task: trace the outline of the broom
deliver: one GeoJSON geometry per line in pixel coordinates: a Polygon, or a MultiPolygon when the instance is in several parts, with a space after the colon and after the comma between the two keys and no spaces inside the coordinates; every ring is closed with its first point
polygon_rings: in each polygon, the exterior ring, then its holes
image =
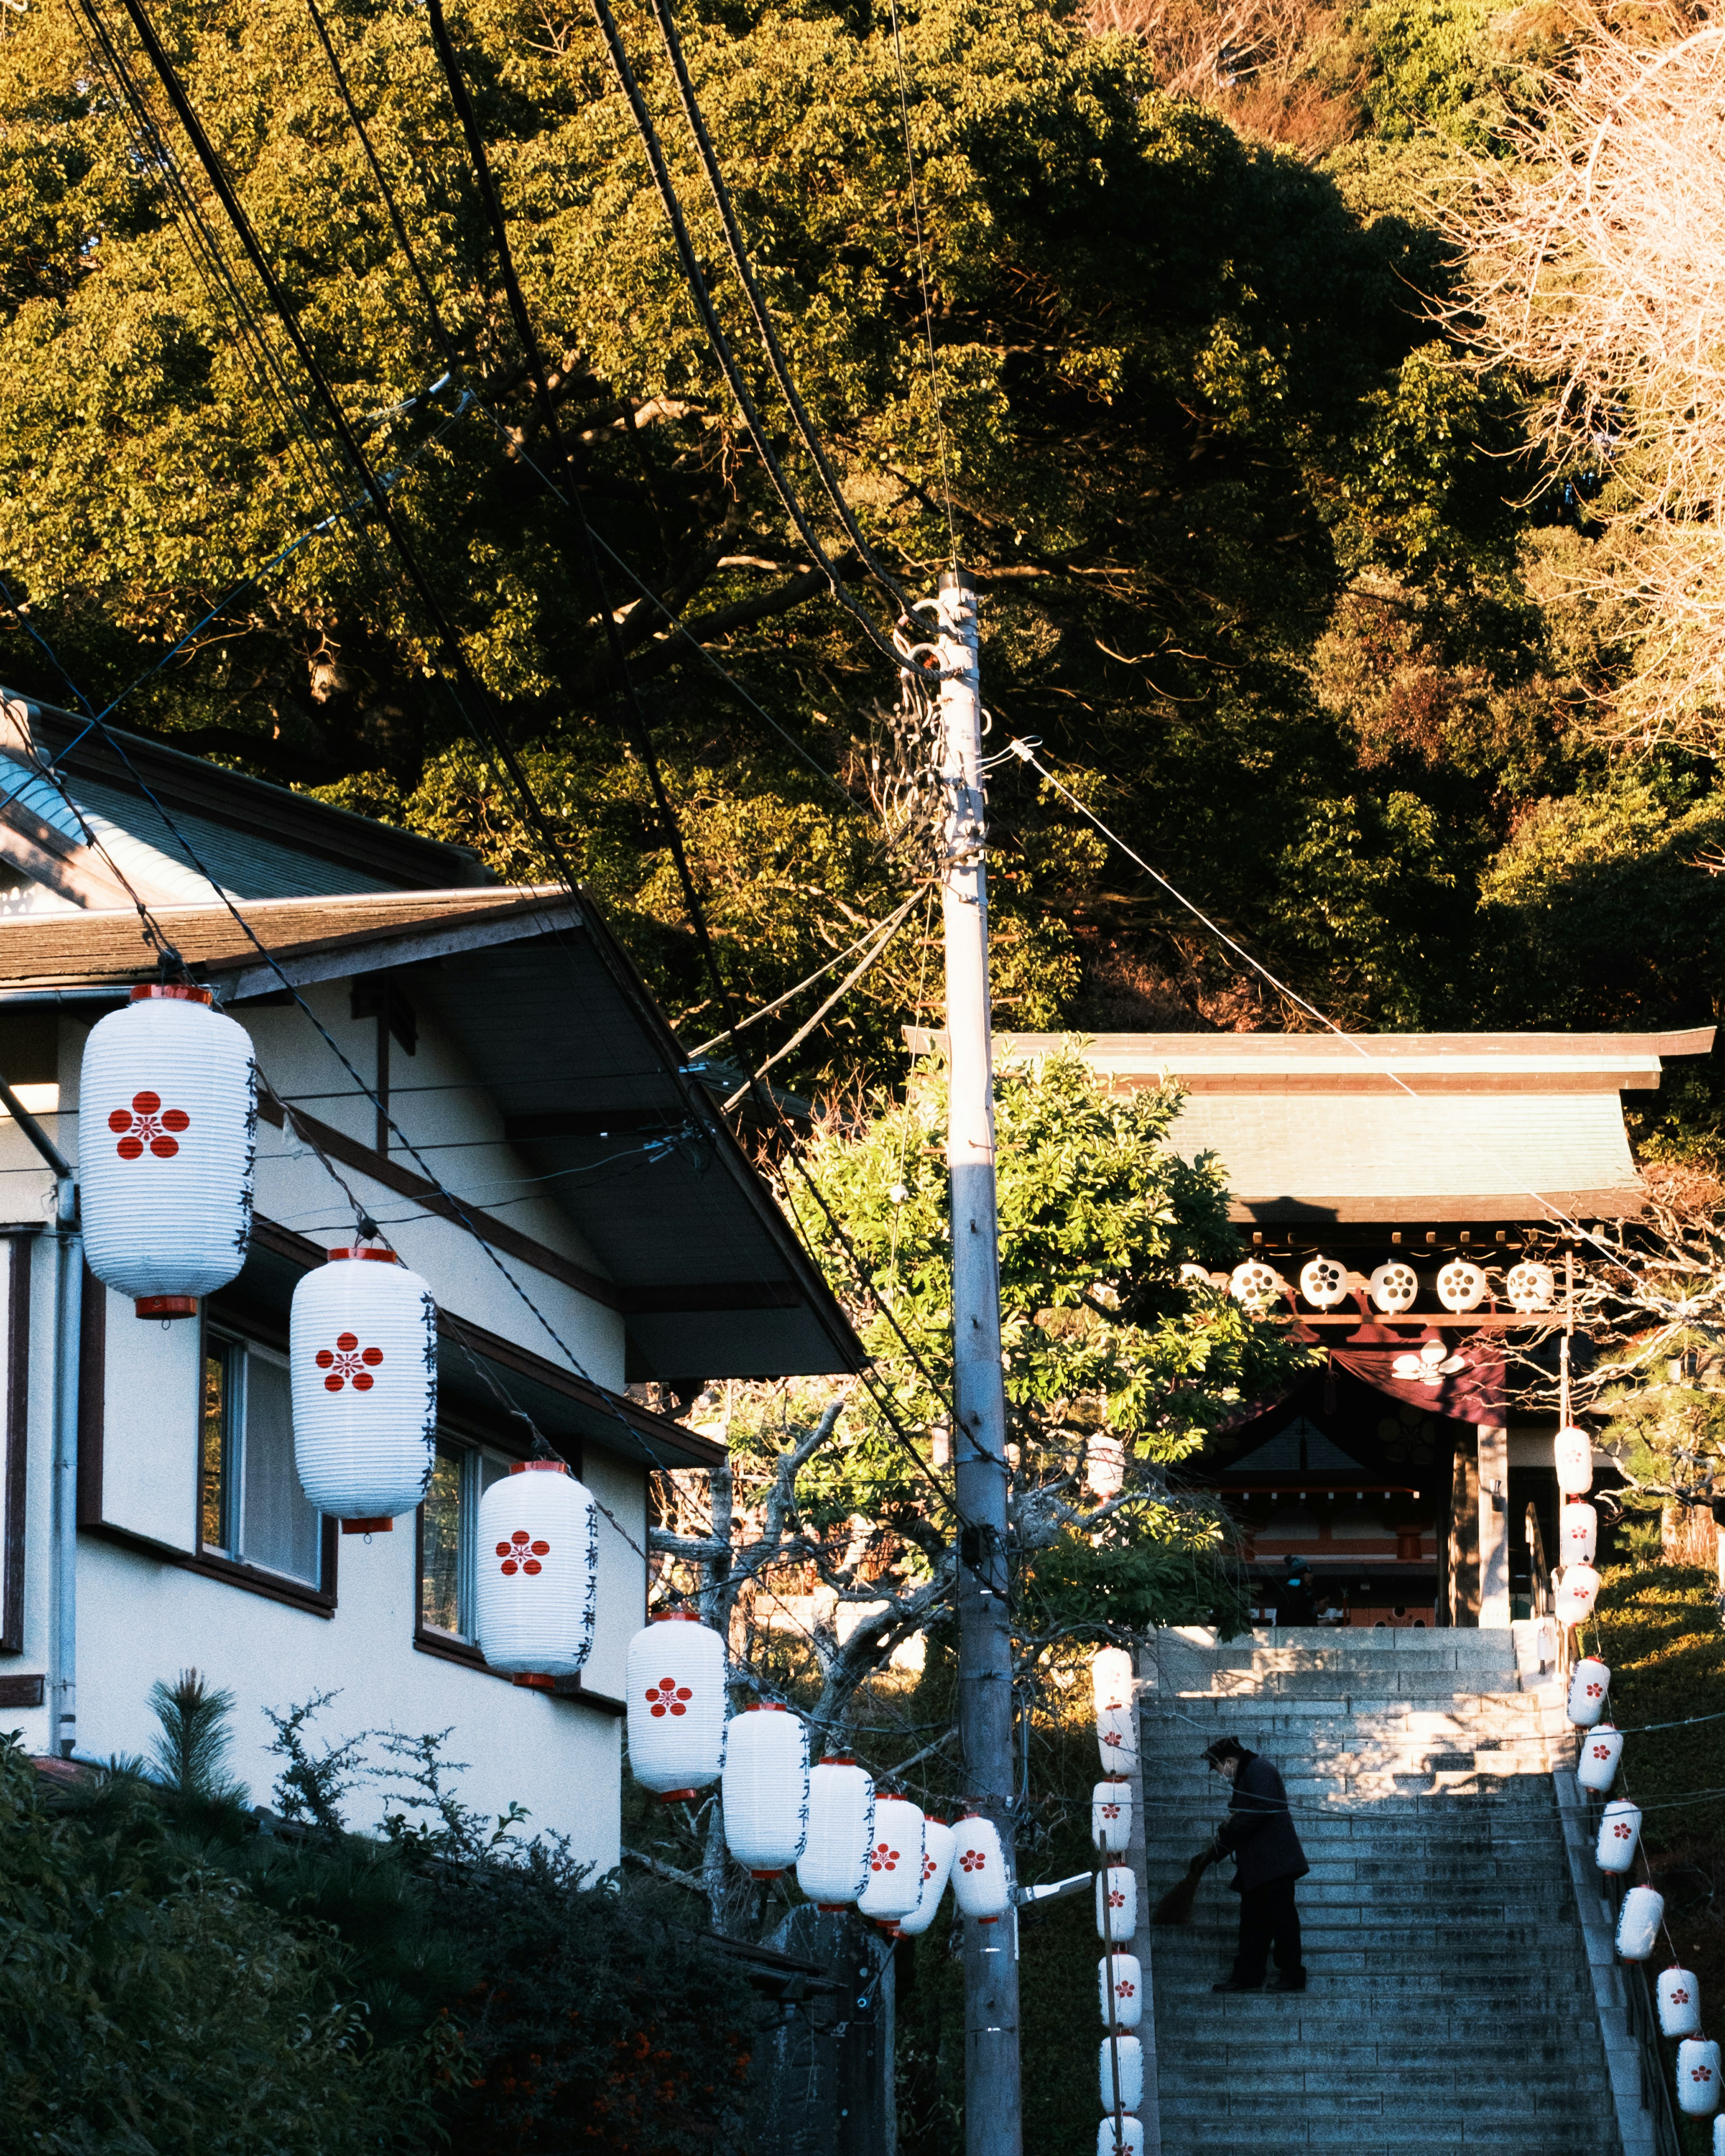
{"type": "Polygon", "coordinates": [[[1156,1907],[1152,1921],[1158,1927],[1188,1925],[1191,1922],[1198,1887],[1206,1870],[1215,1860],[1208,1846],[1190,1861],[1180,1880],[1162,1897],[1156,1907]]]}

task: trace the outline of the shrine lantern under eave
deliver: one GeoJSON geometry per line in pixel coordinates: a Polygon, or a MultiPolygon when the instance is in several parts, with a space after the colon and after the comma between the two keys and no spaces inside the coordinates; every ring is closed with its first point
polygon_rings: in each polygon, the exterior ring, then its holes
{"type": "Polygon", "coordinates": [[[951,1825],[937,1818],[927,1816],[924,1822],[924,1850],[920,1897],[915,1911],[900,1921],[897,1929],[901,1936],[920,1936],[932,1926],[950,1876],[957,1839],[951,1825]]]}
{"type": "Polygon", "coordinates": [[[1691,2038],[1680,2042],[1676,2070],[1676,2083],[1679,2107],[1686,2116],[1706,2117],[1716,2112],[1719,2106],[1721,2061],[1719,2044],[1715,2041],[1691,2038]]]}
{"type": "Polygon", "coordinates": [[[718,1779],[721,1769],[726,1726],[726,1657],[724,1640],[690,1613],[677,1612],[661,1616],[634,1635],[628,1650],[625,1683],[629,1765],[634,1779],[668,1803],[691,1798],[718,1779]]]}
{"type": "Polygon", "coordinates": [[[1119,2067],[1118,2107],[1124,2112],[1135,2112],[1142,2102],[1143,2089],[1142,2048],[1141,2040],[1132,2035],[1105,2035],[1100,2041],[1099,2066],[1100,2101],[1102,2110],[1111,2113],[1117,2108],[1114,2066],[1117,2051],[1119,2067]]]}
{"type": "Polygon", "coordinates": [[[1129,1847],[1132,1829],[1132,1779],[1122,1775],[1107,1778],[1093,1785],[1091,1811],[1092,1844],[1106,1855],[1120,1855],[1129,1847]]]}
{"type": "Polygon", "coordinates": [[[721,1806],[726,1840],[732,1856],[757,1880],[776,1878],[791,1868],[803,1852],[808,1827],[809,1778],[806,1728],[799,1717],[778,1705],[763,1703],[749,1707],[726,1723],[721,1780],[721,1806]]]}
{"type": "Polygon", "coordinates": [[[810,1776],[809,1828],[804,1849],[797,1866],[798,1885],[805,1896],[824,1911],[834,1912],[855,1903],[868,1876],[876,1801],[873,1780],[850,1754],[829,1754],[814,1768],[810,1776]]]}
{"type": "Polygon", "coordinates": [[[588,1491],[560,1461],[518,1463],[483,1492],[476,1512],[476,1605],[478,1645],[488,1667],[516,1676],[550,1681],[578,1673],[588,1657],[593,1636],[597,1603],[598,1526],[596,1508],[588,1491]]]}
{"type": "Polygon", "coordinates": [[[1010,1906],[1010,1891],[1003,1845],[993,1821],[977,1815],[966,1815],[956,1824],[954,1858],[951,1875],[955,1897],[964,1915],[982,1922],[993,1922],[1005,1914],[1010,1906]]]}
{"type": "Polygon", "coordinates": [[[1623,1733],[1609,1722],[1601,1722],[1582,1738],[1575,1775],[1579,1787],[1601,1794],[1610,1788],[1625,1743],[1623,1733]]]}
{"type": "Polygon", "coordinates": [[[916,1912],[922,1897],[925,1835],[924,1816],[919,1806],[901,1796],[876,1794],[873,1831],[868,1846],[868,1876],[857,1902],[859,1914],[891,1928],[916,1912]]]}
{"type": "Polygon", "coordinates": [[[295,1466],[306,1500],[316,1510],[346,1522],[348,1532],[379,1529],[421,1503],[434,1468],[437,1417],[437,1311],[429,1284],[384,1248],[353,1246],[331,1250],[326,1264],[304,1275],[295,1289],[290,1312],[289,1356],[295,1466]]]}
{"type": "Polygon", "coordinates": [[[108,1287],[133,1298],[140,1317],[194,1317],[201,1298],[234,1280],[246,1261],[252,1221],[256,1079],[251,1040],[244,1027],[213,1009],[208,988],[152,984],[133,988],[130,1003],[97,1021],[85,1043],[80,1082],[78,1171],[84,1251],[90,1272],[108,1287]]]}
{"type": "Polygon", "coordinates": [[[1699,1985],[1694,1973],[1674,1964],[1660,1973],[1656,1989],[1658,2015],[1661,2034],[1670,2039],[1697,2035],[1700,2028],[1699,1985]]]}
{"type": "Polygon", "coordinates": [[[1594,1656],[1584,1656],[1575,1664],[1569,1683],[1567,1702],[1567,1717],[1573,1725],[1587,1729],[1596,1725],[1604,1713],[1609,1694],[1611,1674],[1609,1666],[1594,1656]]]}

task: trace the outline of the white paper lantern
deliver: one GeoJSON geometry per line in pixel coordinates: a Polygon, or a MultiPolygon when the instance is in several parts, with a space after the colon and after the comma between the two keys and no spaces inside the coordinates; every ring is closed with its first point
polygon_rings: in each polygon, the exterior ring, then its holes
{"type": "Polygon", "coordinates": [[[501,1671],[549,1679],[576,1674],[588,1657],[593,1635],[597,1599],[598,1513],[588,1490],[559,1462],[520,1463],[483,1492],[478,1507],[475,1537],[477,1557],[476,1606],[478,1645],[488,1666],[501,1671]]]}
{"type": "Polygon", "coordinates": [[[1610,1668],[1595,1657],[1584,1656],[1577,1662],[1573,1671],[1568,1693],[1567,1714],[1571,1724],[1588,1729],[1598,1723],[1605,1709],[1610,1681],[1610,1668]]]}
{"type": "Polygon", "coordinates": [[[1700,2027],[1699,1986],[1695,1974],[1674,1964],[1660,1973],[1655,1989],[1661,2033],[1670,2039],[1697,2034],[1700,2027]]]}
{"type": "Polygon", "coordinates": [[[809,1776],[806,1728],[800,1718],[776,1704],[762,1703],[733,1717],[726,1725],[721,1782],[721,1806],[726,1840],[732,1856],[757,1879],[777,1878],[795,1864],[803,1848],[808,1826],[809,1776]]]}
{"type": "Polygon", "coordinates": [[[919,1806],[900,1796],[877,1794],[872,1836],[869,1845],[867,1880],[856,1905],[861,1916],[891,1927],[915,1912],[921,1900],[925,1834],[924,1816],[919,1806]]]}
{"type": "Polygon", "coordinates": [[[1535,1261],[1523,1261],[1511,1268],[1505,1278],[1506,1296],[1514,1311],[1526,1314],[1550,1308],[1555,1289],[1554,1276],[1550,1268],[1535,1261]]]}
{"type": "Polygon", "coordinates": [[[1419,1292],[1417,1277],[1410,1267],[1399,1261],[1393,1260],[1378,1265],[1369,1276],[1368,1286],[1371,1299],[1381,1313],[1397,1314],[1412,1307],[1419,1292]]]}
{"type": "Polygon", "coordinates": [[[919,1936],[928,1930],[937,1913],[951,1872],[957,1839],[951,1825],[931,1816],[924,1820],[924,1851],[920,1899],[914,1912],[899,1922],[898,1930],[901,1936],[919,1936]]]}
{"type": "Polygon", "coordinates": [[[1098,1964],[1099,1994],[1101,2016],[1105,2027],[1111,2023],[1111,1991],[1113,2023],[1122,2029],[1134,2029],[1140,2025],[1142,2006],[1143,1984],[1141,1965],[1137,1957],[1122,1952],[1103,1956],[1098,1964]]]}
{"type": "Polygon", "coordinates": [[[1592,1440],[1585,1431],[1572,1425],[1558,1430],[1554,1440],[1554,1462],[1559,1488],[1568,1496],[1582,1496],[1591,1489],[1593,1479],[1592,1440]]]}
{"type": "Polygon", "coordinates": [[[1625,1743],[1623,1733],[1609,1723],[1601,1723],[1583,1738],[1576,1771],[1578,1783],[1581,1788],[1600,1794],[1609,1790],[1618,1768],[1625,1743]]]}
{"type": "Polygon", "coordinates": [[[797,1864],[797,1881],[803,1892],[824,1911],[835,1911],[854,1904],[864,1889],[873,1835],[875,1801],[874,1782],[850,1754],[833,1754],[816,1764],[810,1775],[809,1830],[803,1851],[797,1864]]]}
{"type": "Polygon", "coordinates": [[[1638,1806],[1626,1799],[1613,1799],[1605,1806],[1599,1830],[1595,1858],[1599,1869],[1609,1873],[1621,1874],[1629,1871],[1637,1849],[1642,1815],[1638,1806]]]}
{"type": "Polygon", "coordinates": [[[668,1803],[690,1798],[719,1778],[725,1737],[726,1659],[724,1640],[688,1613],[674,1613],[652,1622],[634,1635],[628,1650],[625,1683],[629,1764],[634,1778],[668,1803]]]}
{"type": "Polygon", "coordinates": [[[1678,2107],[1686,2116],[1706,2117],[1716,2112],[1719,2105],[1721,2057],[1718,2042],[1692,2037],[1680,2043],[1676,2072],[1678,2107]]]}
{"type": "Polygon", "coordinates": [[[1105,1434],[1091,1436],[1086,1450],[1086,1477],[1087,1489],[1092,1496],[1103,1502],[1118,1495],[1124,1486],[1125,1447],[1121,1439],[1105,1434]]]}
{"type": "Polygon", "coordinates": [[[1566,1502],[1559,1510],[1559,1563],[1593,1565],[1596,1553],[1598,1524],[1597,1508],[1584,1502],[1566,1502]]]}
{"type": "Polygon", "coordinates": [[[251,1229],[256,1118],[255,1070],[250,1037],[243,1025],[213,1009],[207,988],[154,985],[135,988],[128,1005],[102,1018],[90,1032],[83,1056],[80,1090],[78,1168],[84,1251],[91,1272],[105,1285],[134,1298],[139,1317],[195,1317],[199,1298],[234,1280],[244,1265],[251,1229]]]}
{"type": "Polygon", "coordinates": [[[1664,1912],[1664,1897],[1651,1886],[1640,1885],[1630,1889],[1624,1897],[1616,1931],[1616,1952],[1625,1961],[1644,1961],[1655,1950],[1664,1912]]]}
{"type": "Polygon", "coordinates": [[[1093,1787],[1091,1822],[1093,1845],[1106,1855],[1123,1854],[1129,1846],[1132,1827],[1132,1781],[1126,1776],[1114,1776],[1098,1782],[1093,1787]]]}
{"type": "Polygon", "coordinates": [[[1098,1872],[1096,1882],[1097,1935],[1110,1943],[1121,1943],[1132,1938],[1137,1927],[1136,1876],[1129,1866],[1110,1866],[1098,1872]]]}
{"type": "Polygon", "coordinates": [[[1346,1300],[1348,1293],[1347,1268],[1343,1264],[1321,1254],[1307,1261],[1299,1276],[1299,1286],[1303,1297],[1316,1308],[1327,1310],[1337,1306],[1346,1300]]]}
{"type": "Polygon", "coordinates": [[[1111,2114],[1101,2121],[1099,2127],[1097,2145],[1098,2156],[1144,2156],[1144,2135],[1142,2122],[1135,2116],[1123,2115],[1117,2122],[1111,2114]]]}
{"type": "Polygon", "coordinates": [[[1138,1762],[1137,1735],[1132,1656],[1126,1650],[1111,1647],[1098,1650],[1091,1661],[1100,1758],[1106,1773],[1129,1774],[1136,1771],[1138,1762]]]}
{"type": "Polygon", "coordinates": [[[983,1922],[997,1921],[1010,1907],[1010,1894],[1003,1845],[993,1821],[975,1815],[967,1815],[959,1820],[955,1830],[956,1842],[951,1875],[955,1897],[964,1915],[983,1922]]]}
{"type": "Polygon", "coordinates": [[[1101,2109],[1111,2113],[1116,2109],[1114,2057],[1117,2050],[1119,2070],[1119,2108],[1127,2112],[1136,2112],[1142,2101],[1143,2082],[1142,2040],[1131,2035],[1104,2035],[1100,2042],[1099,2088],[1101,2109]]]}
{"type": "Polygon", "coordinates": [[[1725,2115],[1716,2116],[1713,2123],[1712,2148],[1714,2156],[1725,2156],[1725,2115]]]}
{"type": "MultiPolygon", "coordinates": [[[[323,1514],[369,1529],[413,1510],[423,1499],[434,1468],[437,1417],[437,1308],[428,1283],[383,1249],[351,1247],[330,1250],[326,1265],[301,1276],[290,1304],[289,1353],[295,1467],[307,1502],[323,1514]]],[[[495,1565],[485,1564],[479,1573],[481,1599],[495,1565]]]]}
{"type": "Polygon", "coordinates": [[[1230,1291],[1234,1298],[1249,1310],[1260,1311],[1268,1306],[1285,1289],[1285,1283],[1273,1269],[1258,1260],[1246,1260],[1235,1267],[1230,1276],[1230,1291]]]}
{"type": "Polygon", "coordinates": [[[1435,1286],[1439,1299],[1445,1309],[1456,1314],[1475,1310],[1486,1297],[1488,1284],[1486,1274],[1479,1266],[1466,1260],[1455,1260],[1443,1267],[1436,1276],[1435,1286]]]}
{"type": "Polygon", "coordinates": [[[1585,1622],[1592,1614],[1600,1586],[1599,1574],[1589,1565],[1572,1563],[1565,1567],[1558,1579],[1554,1598],[1555,1613],[1560,1624],[1571,1626],[1585,1622]]]}

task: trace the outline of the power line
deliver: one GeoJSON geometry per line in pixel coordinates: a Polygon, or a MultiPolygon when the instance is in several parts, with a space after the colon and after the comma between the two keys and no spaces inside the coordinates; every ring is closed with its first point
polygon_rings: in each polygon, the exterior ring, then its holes
{"type": "Polygon", "coordinates": [[[752,270],[721,168],[694,89],[669,0],[651,0],[652,9],[672,69],[682,106],[716,204],[728,250],[776,381],[834,510],[867,568],[900,609],[901,619],[908,619],[913,612],[911,603],[875,555],[861,531],[803,400],[752,270]]]}
{"type": "Polygon", "coordinates": [[[916,681],[919,676],[850,593],[815,535],[798,497],[770,444],[763,424],[728,339],[715,311],[690,235],[662,146],[634,73],[608,0],[590,0],[608,55],[647,154],[649,167],[669,220],[682,270],[712,350],[740,409],[755,448],[788,516],[827,578],[834,600],[855,618],[901,680],[916,681]]]}

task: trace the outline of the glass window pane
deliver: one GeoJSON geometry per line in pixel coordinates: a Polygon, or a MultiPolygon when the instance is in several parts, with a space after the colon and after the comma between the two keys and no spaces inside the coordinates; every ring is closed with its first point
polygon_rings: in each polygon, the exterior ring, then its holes
{"type": "Polygon", "coordinates": [[[227,1549],[226,1521],[228,1475],[226,1437],[230,1352],[225,1342],[210,1341],[204,1362],[201,1448],[199,1539],[203,1547],[222,1552],[227,1549]]]}
{"type": "Polygon", "coordinates": [[[321,1578],[321,1518],[305,1498],[294,1465],[289,1375],[285,1363],[253,1348],[246,1352],[241,1555],[248,1562],[316,1584],[321,1578]]]}
{"type": "Polygon", "coordinates": [[[423,1506],[423,1560],[420,1606],[424,1625],[454,1635],[465,1633],[461,1589],[462,1491],[464,1455],[440,1444],[437,1449],[432,1478],[423,1506]]]}

